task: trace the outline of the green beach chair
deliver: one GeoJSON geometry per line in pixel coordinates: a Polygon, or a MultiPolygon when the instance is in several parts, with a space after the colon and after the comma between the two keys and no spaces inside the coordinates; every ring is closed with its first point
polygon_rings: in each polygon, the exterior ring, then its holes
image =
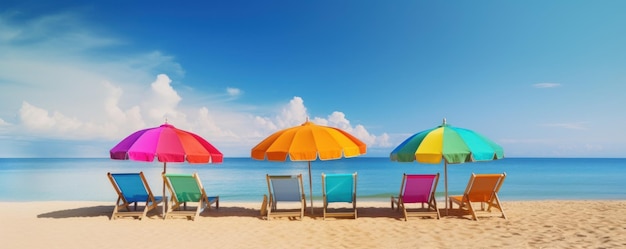
{"type": "Polygon", "coordinates": [[[356,172],[352,174],[326,174],[322,173],[323,210],[323,218],[330,217],[350,217],[357,218],[356,196],[357,176],[356,172]],[[334,208],[331,213],[328,207],[330,203],[351,203],[352,207],[343,212],[346,208],[334,208]]]}
{"type": "Polygon", "coordinates": [[[210,208],[211,204],[215,204],[215,209],[219,208],[219,196],[208,196],[204,189],[197,173],[192,174],[163,174],[163,179],[171,197],[168,204],[164,218],[176,216],[183,216],[193,220],[206,208],[210,208]],[[196,203],[195,207],[188,207],[188,203],[196,203]]]}
{"type": "Polygon", "coordinates": [[[267,215],[267,220],[273,217],[300,217],[300,221],[303,219],[306,202],[303,190],[302,174],[298,175],[266,175],[266,178],[268,186],[269,200],[267,195],[264,195],[263,203],[261,209],[261,215],[267,215]],[[277,206],[279,202],[285,205],[293,205],[279,210],[277,206]]]}
{"type": "Polygon", "coordinates": [[[138,217],[140,220],[146,216],[147,212],[157,207],[162,201],[162,196],[153,196],[150,188],[142,172],[136,173],[112,173],[108,172],[107,175],[118,196],[111,218],[111,219],[115,219],[119,217],[138,217]],[[145,203],[142,208],[138,209],[138,203],[145,203]]]}
{"type": "Polygon", "coordinates": [[[402,210],[406,222],[409,216],[416,217],[434,216],[438,219],[441,217],[436,203],[435,194],[439,177],[439,173],[435,174],[407,174],[403,174],[400,192],[397,197],[391,196],[391,208],[394,209],[394,204],[396,205],[398,211],[402,210]],[[418,204],[417,206],[413,205],[409,208],[408,204],[418,204]]]}

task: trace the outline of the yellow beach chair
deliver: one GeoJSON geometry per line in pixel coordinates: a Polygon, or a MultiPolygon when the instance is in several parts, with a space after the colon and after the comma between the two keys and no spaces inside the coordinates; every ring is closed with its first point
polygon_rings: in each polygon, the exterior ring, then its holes
{"type": "Polygon", "coordinates": [[[162,196],[153,196],[153,195],[144,175],[143,172],[135,173],[112,173],[108,172],[107,176],[114,188],[118,196],[117,201],[110,219],[115,219],[119,217],[138,217],[140,220],[146,216],[147,212],[157,207],[162,201],[162,196]],[[138,209],[138,203],[144,203],[143,208],[138,209]],[[133,210],[131,212],[131,205],[133,206],[133,210]]]}
{"type": "Polygon", "coordinates": [[[464,194],[461,196],[450,196],[449,199],[451,209],[453,203],[458,204],[460,209],[469,211],[474,220],[478,220],[477,215],[477,210],[475,206],[479,203],[481,207],[480,210],[484,214],[491,214],[491,209],[495,208],[499,210],[502,218],[507,219],[498,196],[498,193],[506,177],[506,173],[498,174],[476,174],[472,173],[464,194]],[[485,205],[488,207],[485,209],[485,205]]]}
{"type": "Polygon", "coordinates": [[[436,204],[435,193],[439,177],[439,173],[435,174],[403,174],[400,192],[397,197],[391,196],[391,208],[394,209],[394,204],[396,205],[398,211],[403,210],[405,221],[407,220],[409,216],[416,217],[430,217],[434,216],[438,219],[440,218],[440,214],[436,204]],[[416,207],[412,205],[410,209],[407,204],[420,204],[416,207]]]}
{"type": "Polygon", "coordinates": [[[323,218],[330,217],[350,217],[357,218],[356,196],[357,176],[356,172],[352,174],[326,174],[322,173],[323,210],[323,218]],[[347,211],[343,211],[331,210],[334,212],[329,212],[330,210],[328,207],[330,203],[351,203],[352,207],[347,211]]]}

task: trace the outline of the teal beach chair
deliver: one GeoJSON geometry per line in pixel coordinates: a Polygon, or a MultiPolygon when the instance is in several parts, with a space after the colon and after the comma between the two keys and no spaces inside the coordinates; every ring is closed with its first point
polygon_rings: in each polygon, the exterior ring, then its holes
{"type": "Polygon", "coordinates": [[[323,215],[324,219],[327,217],[350,217],[357,218],[356,196],[357,176],[356,172],[352,174],[326,174],[322,173],[323,210],[323,215]],[[351,203],[352,207],[347,209],[350,211],[337,211],[333,209],[333,212],[329,212],[328,205],[331,203],[351,203]]]}
{"type": "Polygon", "coordinates": [[[219,196],[208,196],[201,182],[197,173],[192,174],[163,174],[163,179],[171,197],[167,206],[164,218],[176,216],[183,216],[189,219],[194,220],[204,209],[209,208],[213,204],[215,204],[216,209],[219,208],[219,196]],[[196,203],[195,207],[188,207],[188,203],[196,203]]]}
{"type": "Polygon", "coordinates": [[[150,188],[142,172],[136,173],[108,173],[107,175],[118,196],[111,218],[111,219],[115,219],[119,217],[138,217],[140,220],[146,216],[147,212],[157,207],[162,201],[162,196],[153,196],[150,188]],[[142,208],[138,209],[138,203],[144,203],[142,208]],[[131,211],[131,205],[133,206],[131,211]]]}
{"type": "Polygon", "coordinates": [[[261,209],[261,215],[267,215],[267,220],[273,217],[299,217],[302,221],[306,204],[305,195],[303,191],[302,174],[298,175],[266,175],[266,178],[268,186],[269,200],[267,195],[264,195],[263,203],[261,209]],[[279,202],[287,205],[292,204],[295,208],[286,208],[278,209],[277,205],[279,202]]]}

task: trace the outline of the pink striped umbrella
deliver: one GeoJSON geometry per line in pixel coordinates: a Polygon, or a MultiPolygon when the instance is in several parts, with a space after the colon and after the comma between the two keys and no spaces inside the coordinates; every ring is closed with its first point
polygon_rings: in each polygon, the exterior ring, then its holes
{"type": "Polygon", "coordinates": [[[129,160],[152,162],[156,156],[158,161],[164,163],[164,167],[163,172],[166,173],[166,166],[167,162],[182,162],[186,161],[190,163],[219,163],[223,162],[223,154],[216,148],[204,139],[193,133],[178,129],[166,123],[158,127],[144,129],[136,132],[127,137],[110,150],[110,158],[118,160],[129,160]]]}

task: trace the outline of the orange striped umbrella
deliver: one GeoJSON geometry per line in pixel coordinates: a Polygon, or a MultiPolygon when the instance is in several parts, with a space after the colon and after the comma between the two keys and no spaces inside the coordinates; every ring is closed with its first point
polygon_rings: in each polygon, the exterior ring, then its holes
{"type": "Polygon", "coordinates": [[[331,160],[358,156],[366,153],[366,144],[350,134],[338,128],[317,125],[307,120],[306,122],[301,125],[281,130],[269,136],[254,147],[251,151],[251,158],[259,160],[277,161],[284,162],[289,158],[292,161],[308,161],[311,212],[313,212],[311,165],[311,161],[318,159],[323,160],[331,160]]]}

